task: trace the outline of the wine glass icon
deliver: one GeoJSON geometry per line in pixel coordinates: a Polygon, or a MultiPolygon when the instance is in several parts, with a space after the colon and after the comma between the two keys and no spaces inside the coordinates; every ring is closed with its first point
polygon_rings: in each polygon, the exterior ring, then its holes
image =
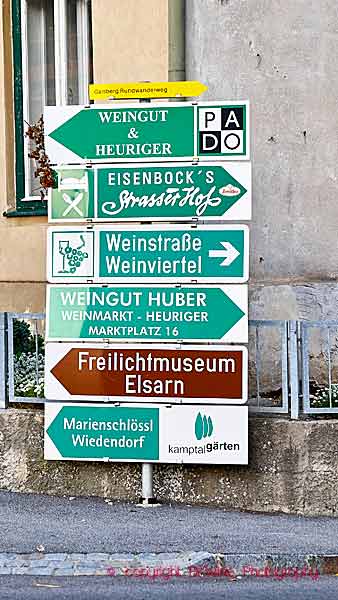
{"type": "Polygon", "coordinates": [[[83,235],[80,235],[80,245],[74,248],[70,245],[69,240],[59,240],[59,252],[62,257],[62,268],[58,273],[69,274],[74,274],[81,265],[84,259],[88,257],[88,253],[81,250],[85,247],[85,241],[83,235]],[[66,270],[66,263],[68,268],[66,270]]]}

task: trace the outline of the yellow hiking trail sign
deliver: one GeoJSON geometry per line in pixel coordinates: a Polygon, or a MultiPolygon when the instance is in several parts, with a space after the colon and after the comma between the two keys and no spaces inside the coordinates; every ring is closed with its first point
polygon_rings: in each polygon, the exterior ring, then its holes
{"type": "Polygon", "coordinates": [[[208,89],[205,85],[198,81],[174,81],[170,82],[148,82],[126,83],[102,84],[89,84],[89,96],[91,100],[118,99],[161,98],[191,97],[198,96],[208,89]]]}

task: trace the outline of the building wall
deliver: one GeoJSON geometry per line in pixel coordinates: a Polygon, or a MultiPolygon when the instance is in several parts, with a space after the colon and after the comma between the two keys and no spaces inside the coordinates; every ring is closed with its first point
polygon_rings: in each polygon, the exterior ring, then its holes
{"type": "MultiPolygon", "coordinates": [[[[9,218],[3,216],[4,211],[15,207],[15,164],[12,56],[11,0],[3,0],[0,12],[0,208],[0,311],[45,311],[46,235],[47,217],[21,217],[9,218]]],[[[92,0],[94,82],[99,82],[150,80],[168,80],[168,0],[92,0]]]]}
{"type": "Polygon", "coordinates": [[[33,310],[41,310],[44,306],[44,294],[39,283],[44,281],[45,230],[44,223],[45,219],[37,218],[24,219],[20,218],[9,219],[3,216],[3,212],[9,208],[15,206],[14,171],[14,131],[12,58],[10,1],[6,0],[3,4],[0,14],[0,162],[0,259],[0,310],[24,311],[33,310]]]}
{"type": "MultiPolygon", "coordinates": [[[[252,108],[253,218],[251,226],[251,289],[249,314],[251,318],[294,319],[332,319],[337,317],[338,293],[336,285],[338,266],[336,258],[338,213],[336,208],[338,141],[336,131],[338,86],[335,50],[338,34],[335,27],[337,8],[331,3],[321,0],[309,9],[304,0],[297,3],[259,0],[186,0],[186,78],[200,80],[210,87],[201,99],[250,99],[252,108]]],[[[8,218],[3,216],[4,210],[15,206],[14,173],[14,120],[10,0],[4,0],[0,14],[0,83],[0,310],[19,311],[43,311],[45,307],[45,246],[47,219],[42,217],[8,218]]],[[[169,11],[176,7],[177,0],[92,0],[94,78],[95,82],[146,80],[166,80],[173,69],[169,45],[169,11]]]]}
{"type": "Polygon", "coordinates": [[[201,80],[210,87],[202,99],[249,99],[251,103],[252,128],[253,198],[253,220],[251,226],[251,288],[250,317],[255,318],[306,318],[323,319],[336,314],[337,295],[330,284],[331,294],[327,293],[328,283],[336,282],[338,275],[337,246],[338,139],[336,125],[338,118],[338,87],[336,50],[338,42],[336,3],[321,0],[310,4],[304,0],[268,0],[187,0],[186,59],[186,78],[201,80]]]}
{"type": "Polygon", "coordinates": [[[105,0],[93,0],[93,34],[94,56],[94,77],[95,83],[102,83],[132,81],[166,81],[168,77],[168,0],[119,0],[112,2],[105,0]]]}

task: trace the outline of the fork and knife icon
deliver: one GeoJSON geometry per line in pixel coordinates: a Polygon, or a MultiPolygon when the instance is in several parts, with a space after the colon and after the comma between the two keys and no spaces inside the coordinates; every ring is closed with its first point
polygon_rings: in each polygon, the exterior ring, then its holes
{"type": "Polygon", "coordinates": [[[79,205],[83,197],[83,192],[79,192],[74,198],[71,198],[68,193],[63,193],[62,195],[63,199],[68,206],[66,208],[62,215],[63,217],[66,216],[73,210],[80,216],[83,217],[84,215],[78,205],[79,205]]]}

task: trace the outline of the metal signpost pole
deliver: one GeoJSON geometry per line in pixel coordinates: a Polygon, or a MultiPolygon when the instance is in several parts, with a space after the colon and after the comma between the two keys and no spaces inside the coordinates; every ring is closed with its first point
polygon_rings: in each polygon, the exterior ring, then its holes
{"type": "Polygon", "coordinates": [[[141,502],[143,506],[153,505],[156,502],[153,495],[153,463],[142,463],[142,497],[141,502]]]}
{"type": "MultiPolygon", "coordinates": [[[[142,506],[149,506],[154,505],[156,501],[153,496],[153,463],[142,463],[142,506]]],[[[151,99],[140,99],[138,103],[151,103],[151,99]]]]}

